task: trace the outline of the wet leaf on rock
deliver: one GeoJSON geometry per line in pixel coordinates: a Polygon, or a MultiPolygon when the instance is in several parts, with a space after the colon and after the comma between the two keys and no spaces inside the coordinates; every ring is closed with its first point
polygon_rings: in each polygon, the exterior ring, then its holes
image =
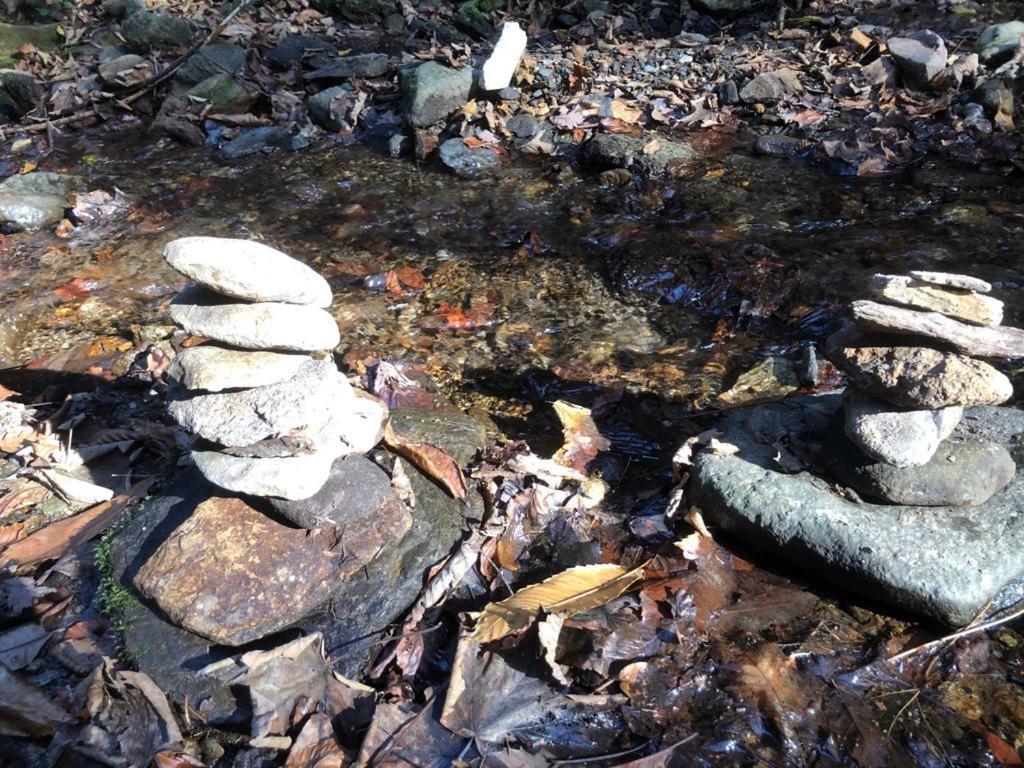
{"type": "Polygon", "coordinates": [[[462,470],[454,459],[440,448],[430,443],[410,441],[396,434],[389,423],[384,430],[384,442],[392,449],[410,461],[436,481],[451,495],[457,499],[465,499],[468,490],[462,470]]]}

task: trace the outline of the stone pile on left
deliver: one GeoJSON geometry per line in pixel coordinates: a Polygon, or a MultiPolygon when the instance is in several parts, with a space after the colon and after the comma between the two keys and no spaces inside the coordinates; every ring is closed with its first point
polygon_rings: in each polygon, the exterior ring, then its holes
{"type": "Polygon", "coordinates": [[[232,492],[294,500],[310,498],[327,482],[333,462],[344,455],[368,452],[379,440],[387,413],[382,401],[357,392],[337,369],[330,354],[339,341],[338,327],[327,309],[333,300],[328,283],[309,267],[279,251],[257,242],[209,237],[187,237],[170,242],[163,253],[168,264],[197,283],[181,292],[169,308],[172,320],[186,332],[209,341],[185,349],[174,359],[169,374],[176,384],[167,409],[172,417],[204,442],[191,453],[196,466],[211,483],[232,492]]]}

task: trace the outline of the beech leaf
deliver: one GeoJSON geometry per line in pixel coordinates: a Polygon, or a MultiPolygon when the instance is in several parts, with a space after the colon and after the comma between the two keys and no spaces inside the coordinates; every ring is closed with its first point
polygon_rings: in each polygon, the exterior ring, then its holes
{"type": "Polygon", "coordinates": [[[384,432],[384,441],[388,446],[413,463],[436,481],[456,499],[464,499],[467,494],[467,486],[461,469],[456,461],[442,449],[430,443],[410,441],[396,434],[389,423],[384,432]]]}

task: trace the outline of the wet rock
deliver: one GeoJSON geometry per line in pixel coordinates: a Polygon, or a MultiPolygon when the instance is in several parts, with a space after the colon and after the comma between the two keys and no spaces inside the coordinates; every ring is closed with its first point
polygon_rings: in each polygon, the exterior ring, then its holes
{"type": "Polygon", "coordinates": [[[527,35],[517,22],[506,21],[502,27],[500,38],[497,42],[493,51],[483,65],[481,75],[481,87],[487,91],[497,91],[508,87],[515,72],[525,52],[527,44],[527,35]]]}
{"type": "Polygon", "coordinates": [[[279,150],[294,151],[307,146],[306,140],[292,131],[289,127],[276,125],[248,129],[243,131],[234,139],[230,141],[220,148],[220,155],[227,160],[234,160],[260,153],[267,153],[279,150]]]}
{"type": "Polygon", "coordinates": [[[101,5],[104,15],[116,19],[123,19],[135,13],[146,9],[146,5],[144,0],[103,0],[101,5]]]}
{"type": "Polygon", "coordinates": [[[152,64],[143,57],[136,54],[126,54],[100,64],[98,71],[98,77],[105,85],[123,86],[135,80],[139,80],[149,76],[152,71],[152,64]]]}
{"type": "Polygon", "coordinates": [[[906,344],[900,337],[869,336],[852,327],[835,333],[826,342],[825,351],[831,361],[843,371],[861,388],[899,407],[912,408],[942,408],[953,405],[998,405],[1013,396],[1013,386],[1006,376],[987,363],[954,353],[906,344]]]}
{"type": "Polygon", "coordinates": [[[351,386],[331,360],[320,361],[309,359],[301,364],[294,377],[282,382],[238,391],[196,395],[168,403],[168,412],[179,424],[200,437],[227,446],[243,446],[260,441],[270,436],[316,426],[323,422],[334,407],[343,408],[353,397],[351,386]]]}
{"type": "Polygon", "coordinates": [[[908,274],[916,280],[926,283],[982,293],[989,293],[992,289],[992,285],[986,281],[966,275],[918,270],[912,270],[908,274]]]}
{"type": "Polygon", "coordinates": [[[773,102],[779,100],[788,94],[801,92],[802,88],[795,73],[789,70],[778,70],[757,75],[740,90],[739,97],[744,103],[773,102]]]}
{"type": "Polygon", "coordinates": [[[721,105],[733,105],[739,103],[740,99],[739,92],[736,82],[732,80],[727,80],[716,87],[715,92],[721,105]]]}
{"type": "Polygon", "coordinates": [[[227,72],[213,75],[194,86],[188,92],[188,97],[192,103],[199,102],[203,108],[214,114],[241,114],[247,112],[259,96],[258,92],[251,90],[240,83],[227,72]]]}
{"type": "Polygon", "coordinates": [[[501,160],[499,154],[489,147],[470,147],[460,138],[451,138],[442,143],[439,148],[439,156],[443,164],[459,176],[465,178],[480,178],[494,175],[501,168],[501,160]]]}
{"type": "Polygon", "coordinates": [[[310,306],[270,302],[251,304],[230,302],[207,290],[195,286],[184,291],[173,301],[169,311],[171,319],[189,333],[247,349],[261,349],[309,352],[326,351],[334,348],[340,342],[340,335],[333,317],[324,310],[310,306]]]}
{"type": "Polygon", "coordinates": [[[469,98],[473,80],[472,69],[455,70],[433,62],[427,62],[414,68],[402,71],[400,78],[404,108],[409,122],[413,127],[425,128],[445,120],[449,114],[464,104],[469,98]]]}
{"type": "Polygon", "coordinates": [[[983,327],[971,325],[954,320],[935,312],[926,312],[879,304],[872,301],[861,300],[851,303],[852,314],[858,325],[868,330],[910,334],[946,343],[951,347],[966,354],[987,357],[1011,358],[1024,356],[1024,330],[1007,327],[983,327]]]}
{"type": "Polygon", "coordinates": [[[350,525],[374,516],[383,508],[394,500],[395,496],[389,476],[374,463],[362,456],[355,455],[337,459],[332,466],[329,478],[324,486],[311,498],[299,501],[276,499],[269,500],[272,508],[285,519],[303,528],[324,528],[350,525]]]}
{"type": "Polygon", "coordinates": [[[581,156],[584,162],[600,170],[611,168],[624,168],[652,175],[666,172],[673,164],[697,158],[700,153],[689,144],[671,141],[661,136],[631,137],[619,134],[597,134],[583,146],[581,156]]]}
{"type": "Polygon", "coordinates": [[[11,70],[0,70],[0,124],[17,121],[34,109],[42,98],[43,92],[42,86],[30,75],[23,72],[11,70]]]}
{"type": "Polygon", "coordinates": [[[963,411],[961,405],[934,410],[894,410],[890,404],[878,400],[854,388],[849,388],[846,393],[845,408],[845,433],[868,456],[896,467],[919,467],[931,461],[941,441],[948,437],[959,422],[963,411]]]}
{"type": "Polygon", "coordinates": [[[992,68],[996,68],[1013,57],[1020,48],[1020,41],[1024,33],[1024,21],[1012,21],[989,26],[982,31],[978,41],[978,47],[979,57],[982,63],[992,68]]]}
{"type": "Polygon", "coordinates": [[[949,317],[976,325],[997,326],[1002,322],[1004,303],[992,297],[957,289],[921,283],[908,276],[888,275],[873,275],[871,289],[882,300],[914,308],[938,312],[949,317]]]}
{"type": "Polygon", "coordinates": [[[346,119],[354,94],[352,87],[347,85],[341,85],[328,88],[310,97],[307,103],[307,109],[312,120],[318,125],[326,130],[333,132],[348,130],[352,127],[346,119]]]}
{"type": "Polygon", "coordinates": [[[408,152],[410,148],[411,143],[408,136],[401,132],[396,132],[389,137],[388,146],[388,151],[391,156],[397,158],[408,152]]]}
{"type": "Polygon", "coordinates": [[[325,279],[308,266],[284,253],[259,242],[239,239],[198,236],[175,239],[164,248],[164,258],[171,267],[195,281],[221,294],[235,298],[258,302],[280,302],[328,308],[332,300],[331,289],[325,279]]]}
{"type": "Polygon", "coordinates": [[[252,350],[235,350],[211,344],[205,344],[184,349],[175,356],[168,369],[167,375],[189,390],[217,392],[225,390],[258,387],[279,383],[295,376],[302,365],[311,359],[305,355],[252,350]]]}
{"type": "Polygon", "coordinates": [[[812,142],[780,134],[774,134],[758,137],[754,144],[754,149],[757,154],[770,157],[791,158],[803,153],[813,146],[812,142]]]}
{"type": "Polygon", "coordinates": [[[426,442],[440,448],[450,455],[462,466],[468,465],[479,451],[488,444],[486,427],[481,421],[471,415],[456,411],[409,408],[397,408],[391,411],[390,428],[395,434],[411,442],[426,442]]]}
{"type": "MultiPolygon", "coordinates": [[[[694,465],[691,497],[710,524],[720,526],[751,544],[846,589],[852,589],[956,625],[966,624],[1005,582],[1024,574],[1019,552],[1024,545],[1024,479],[1018,474],[1006,488],[981,505],[969,508],[877,505],[852,503],[833,492],[824,482],[806,473],[784,474],[774,459],[778,451],[774,445],[780,438],[798,444],[827,437],[832,420],[840,406],[839,395],[788,398],[785,402],[734,411],[716,425],[726,433],[722,439],[740,448],[735,456],[698,455],[694,465]]],[[[1024,431],[1024,413],[1013,409],[983,407],[968,410],[954,437],[995,442],[1011,448],[1024,431]]]]}
{"type": "Polygon", "coordinates": [[[519,138],[531,138],[538,132],[539,128],[536,118],[532,114],[523,112],[524,113],[518,113],[506,121],[506,128],[519,138]]]}
{"type": "Polygon", "coordinates": [[[50,172],[35,172],[28,174],[11,176],[0,183],[0,230],[13,231],[35,230],[55,224],[61,220],[68,205],[67,196],[75,187],[78,182],[74,177],[50,172]]]}
{"type": "Polygon", "coordinates": [[[499,100],[504,101],[517,101],[521,98],[521,93],[518,88],[512,87],[505,87],[494,92],[494,96],[499,100]]]}
{"type": "Polygon", "coordinates": [[[1012,87],[1000,79],[990,79],[980,84],[975,90],[971,97],[979,102],[988,116],[994,119],[1001,128],[1011,130],[1014,126],[1013,117],[1015,105],[1012,87]]]}
{"type": "Polygon", "coordinates": [[[161,114],[154,120],[153,127],[154,131],[165,133],[181,143],[196,146],[202,145],[205,140],[205,135],[202,130],[187,120],[170,116],[166,114],[161,114]]]}
{"type": "Polygon", "coordinates": [[[749,10],[751,9],[753,4],[752,0],[692,0],[692,5],[698,9],[710,14],[721,15],[730,15],[749,10]]]}
{"type": "Polygon", "coordinates": [[[221,74],[235,75],[244,64],[246,55],[244,49],[237,45],[224,41],[217,41],[202,47],[185,62],[175,73],[174,80],[185,85],[192,85],[200,83],[210,77],[221,74]]]}
{"type": "Polygon", "coordinates": [[[133,50],[142,53],[157,49],[173,48],[190,45],[193,39],[191,27],[186,20],[167,16],[159,13],[143,10],[132,14],[125,19],[121,26],[121,33],[127,43],[133,50]]]}
{"type": "Polygon", "coordinates": [[[347,56],[333,59],[304,77],[312,83],[324,84],[338,82],[356,77],[365,78],[370,78],[382,76],[388,71],[389,63],[387,55],[374,53],[347,56]]]}
{"type": "Polygon", "coordinates": [[[383,23],[385,31],[390,35],[400,35],[405,31],[407,24],[404,16],[399,13],[393,13],[386,16],[383,23]]]}
{"type": "Polygon", "coordinates": [[[263,497],[276,497],[294,500],[306,499],[317,493],[327,481],[333,461],[338,457],[338,453],[322,452],[298,456],[263,458],[239,457],[213,451],[193,451],[191,455],[196,466],[205,478],[215,485],[229,491],[263,497]]]}
{"type": "Polygon", "coordinates": [[[937,76],[945,70],[948,56],[945,44],[940,36],[929,30],[923,30],[907,37],[888,38],[887,45],[890,53],[898,67],[905,83],[910,88],[923,89],[928,87],[937,76]]]}
{"type": "Polygon", "coordinates": [[[299,62],[306,61],[317,67],[327,59],[327,57],[336,56],[338,51],[335,45],[328,40],[304,35],[287,35],[264,58],[265,63],[272,68],[280,70],[289,68],[299,62]]]}
{"type": "Polygon", "coordinates": [[[861,496],[886,503],[908,505],[965,507],[983,504],[1012,480],[1016,471],[1015,463],[1005,447],[991,442],[948,440],[942,443],[930,461],[919,467],[899,468],[864,456],[853,443],[841,440],[826,441],[822,453],[824,466],[828,472],[857,491],[861,496]]]}
{"type": "Polygon", "coordinates": [[[239,499],[214,497],[200,503],[192,514],[177,527],[144,563],[133,580],[136,588],[179,626],[221,644],[238,646],[289,626],[313,611],[329,597],[334,581],[364,564],[350,557],[341,557],[341,543],[331,531],[309,532],[280,525],[239,499]]]}

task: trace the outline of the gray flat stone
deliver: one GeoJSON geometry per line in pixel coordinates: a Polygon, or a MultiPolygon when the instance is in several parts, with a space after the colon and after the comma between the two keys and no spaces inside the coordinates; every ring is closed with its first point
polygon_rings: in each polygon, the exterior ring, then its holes
{"type": "Polygon", "coordinates": [[[922,30],[907,37],[891,38],[886,41],[890,54],[896,62],[907,85],[913,88],[925,88],[945,69],[948,55],[945,44],[940,36],[929,30],[922,30]]]}
{"type": "Polygon", "coordinates": [[[915,308],[938,312],[949,317],[972,324],[995,326],[1003,321],[1003,303],[993,297],[959,289],[920,282],[909,276],[893,275],[873,275],[871,287],[881,300],[915,308]]]}
{"type": "Polygon", "coordinates": [[[941,441],[948,437],[959,422],[963,411],[962,407],[955,406],[934,410],[926,409],[896,410],[891,405],[855,388],[848,388],[845,400],[845,431],[848,437],[869,456],[896,467],[917,467],[925,465],[932,459],[941,441]]]}
{"type": "Polygon", "coordinates": [[[354,398],[351,386],[332,361],[307,360],[299,368],[295,376],[283,382],[240,391],[197,395],[168,403],[168,412],[179,424],[202,438],[226,446],[243,446],[271,437],[324,424],[333,410],[344,410],[354,398]]]}
{"type": "Polygon", "coordinates": [[[917,280],[926,283],[982,293],[989,293],[992,289],[992,285],[985,281],[971,276],[952,273],[947,273],[917,270],[911,270],[908,275],[917,280]]]}
{"type": "Polygon", "coordinates": [[[332,350],[340,341],[340,334],[334,318],[327,312],[316,307],[272,302],[248,304],[227,300],[210,291],[196,285],[181,292],[171,304],[169,314],[172,320],[189,333],[247,349],[257,349],[314,352],[332,350]]]}
{"type": "Polygon", "coordinates": [[[217,392],[225,390],[258,387],[279,383],[295,376],[304,362],[312,359],[306,355],[253,350],[236,350],[212,344],[205,344],[184,349],[173,359],[168,369],[168,376],[190,390],[217,392]]]}
{"type": "Polygon", "coordinates": [[[499,154],[489,147],[468,147],[461,138],[453,138],[447,140],[440,145],[438,154],[443,164],[457,175],[463,178],[480,178],[494,175],[501,169],[501,160],[499,154]]]}
{"type": "Polygon", "coordinates": [[[314,496],[304,500],[294,501],[273,498],[270,503],[275,511],[289,521],[303,528],[318,528],[344,526],[360,521],[374,514],[395,495],[389,476],[374,463],[362,456],[354,455],[337,459],[331,469],[328,481],[314,496]]]}
{"type": "MultiPolygon", "coordinates": [[[[735,456],[698,455],[694,465],[691,497],[711,526],[718,526],[820,578],[955,625],[965,624],[1006,582],[1024,575],[1024,479],[1019,472],[1007,487],[980,506],[965,508],[857,504],[836,495],[826,482],[806,472],[786,475],[775,461],[779,438],[798,444],[826,433],[840,405],[839,394],[791,398],[776,404],[737,410],[718,422],[726,440],[741,449],[735,456]]],[[[1020,462],[1020,437],[1024,430],[1024,412],[1009,408],[981,407],[968,410],[953,437],[1000,443],[1020,462]]]]}
{"type": "Polygon", "coordinates": [[[981,357],[1006,357],[1011,358],[1024,356],[1024,333],[1021,329],[1006,327],[982,327],[956,321],[936,312],[926,312],[885,305],[871,301],[861,300],[852,302],[851,307],[854,319],[862,328],[877,331],[910,334],[942,342],[963,353],[981,357]]]}
{"type": "Polygon", "coordinates": [[[254,302],[278,302],[329,307],[332,300],[331,290],[326,280],[305,264],[277,250],[259,242],[228,238],[204,237],[186,237],[172,241],[164,248],[164,258],[171,267],[195,281],[223,295],[254,302]]]}

